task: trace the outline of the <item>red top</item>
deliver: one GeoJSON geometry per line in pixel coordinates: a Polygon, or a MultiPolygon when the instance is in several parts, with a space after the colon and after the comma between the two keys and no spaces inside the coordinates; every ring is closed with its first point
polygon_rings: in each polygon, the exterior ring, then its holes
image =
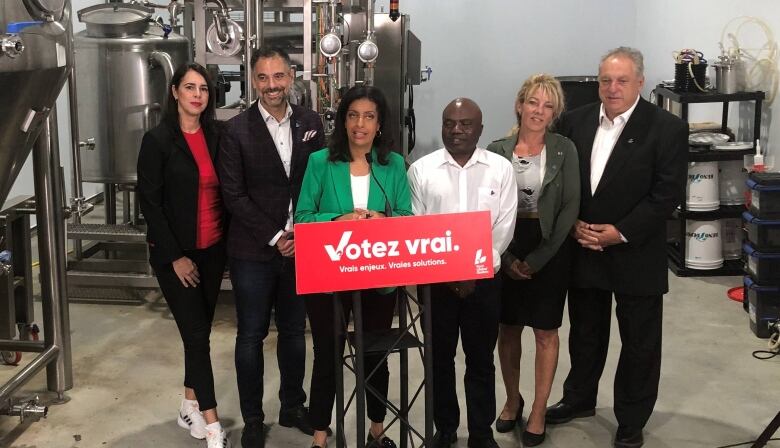
{"type": "Polygon", "coordinates": [[[218,242],[222,237],[221,221],[222,217],[219,192],[219,182],[210,156],[202,129],[198,129],[195,133],[182,132],[197,164],[199,173],[198,204],[196,240],[196,249],[202,249],[207,248],[218,242]]]}

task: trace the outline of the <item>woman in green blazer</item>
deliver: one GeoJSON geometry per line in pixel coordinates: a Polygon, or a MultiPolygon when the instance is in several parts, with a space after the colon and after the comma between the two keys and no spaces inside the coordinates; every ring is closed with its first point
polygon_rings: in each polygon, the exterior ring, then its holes
{"type": "MultiPolygon", "coordinates": [[[[356,86],[349,90],[341,100],[335,122],[335,129],[328,147],[312,154],[309,159],[295,213],[295,223],[385,218],[389,216],[412,215],[410,194],[404,160],[400,155],[390,150],[392,142],[388,134],[383,134],[388,114],[387,102],[380,90],[370,86],[356,86]]],[[[314,347],[314,356],[309,405],[309,417],[315,431],[312,446],[325,448],[335,395],[334,352],[343,353],[343,341],[337,349],[333,336],[336,320],[333,313],[332,296],[328,294],[314,294],[305,296],[314,347]]],[[[387,288],[380,290],[363,290],[362,319],[365,331],[382,331],[391,327],[396,300],[396,288],[387,288]]],[[[379,448],[395,448],[395,443],[383,434],[385,411],[383,403],[372,394],[367,394],[366,400],[368,417],[371,421],[367,446],[379,448]]],[[[366,354],[365,359],[365,372],[371,372],[378,367],[367,383],[387,398],[389,373],[386,360],[380,355],[366,354]]],[[[342,303],[347,320],[351,310],[351,301],[346,300],[342,303]]]]}
{"type": "Polygon", "coordinates": [[[527,325],[533,328],[536,344],[535,398],[522,438],[524,446],[534,446],[543,442],[545,437],[545,411],[557,363],[559,346],[558,329],[561,325],[570,268],[570,249],[567,242],[567,236],[579,213],[580,187],[578,158],[574,144],[566,138],[548,130],[553,121],[562,113],[564,101],[561,86],[551,75],[539,74],[526,79],[518,94],[515,105],[518,122],[517,133],[488,145],[488,150],[501,154],[513,163],[518,191],[518,217],[513,241],[502,256],[502,303],[498,347],[501,368],[507,395],[505,406],[495,424],[498,432],[510,432],[522,419],[523,399],[519,392],[519,379],[522,329],[527,325]]]}

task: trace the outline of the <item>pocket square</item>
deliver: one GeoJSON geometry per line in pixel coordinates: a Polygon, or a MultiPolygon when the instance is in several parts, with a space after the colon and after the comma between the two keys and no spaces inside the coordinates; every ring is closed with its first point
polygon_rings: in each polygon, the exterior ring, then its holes
{"type": "Polygon", "coordinates": [[[310,131],[306,131],[302,139],[303,142],[306,142],[310,140],[315,137],[318,131],[316,130],[308,130],[310,131]]]}

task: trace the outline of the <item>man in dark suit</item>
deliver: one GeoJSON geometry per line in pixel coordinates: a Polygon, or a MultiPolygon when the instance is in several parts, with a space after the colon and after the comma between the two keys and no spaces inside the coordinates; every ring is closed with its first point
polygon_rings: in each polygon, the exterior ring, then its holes
{"type": "Polygon", "coordinates": [[[294,263],[295,247],[292,230],[292,218],[309,155],[324,146],[324,132],[320,118],[315,112],[289,103],[288,96],[293,77],[289,56],[281,49],[261,48],[254,52],[251,59],[253,86],[259,99],[246,110],[228,122],[221,143],[219,172],[224,202],[232,217],[228,233],[228,249],[230,272],[235,297],[238,329],[235,350],[235,359],[241,411],[245,424],[242,436],[243,448],[264,447],[263,419],[263,341],[268,333],[272,307],[277,330],[277,357],[280,373],[280,425],[298,428],[309,435],[313,433],[304,404],[306,397],[303,387],[305,360],[305,308],[303,300],[296,295],[294,263]]]}
{"type": "Polygon", "coordinates": [[[599,68],[599,94],[601,102],[583,106],[565,115],[559,127],[561,133],[574,141],[579,152],[582,189],[580,214],[571,235],[580,243],[575,256],[569,298],[571,369],[564,384],[564,396],[560,402],[547,409],[546,422],[550,424],[563,423],[575,418],[594,415],[599,381],[607,358],[613,294],[616,301],[616,312],[622,344],[614,385],[614,411],[619,424],[614,443],[616,447],[640,447],[643,443],[642,430],[651,414],[657,398],[660,374],[662,339],[662,297],[668,290],[665,231],[665,221],[684,195],[686,169],[688,127],[682,120],[642,99],[640,95],[644,83],[642,54],[634,49],[620,46],[602,58],[599,68]]]}

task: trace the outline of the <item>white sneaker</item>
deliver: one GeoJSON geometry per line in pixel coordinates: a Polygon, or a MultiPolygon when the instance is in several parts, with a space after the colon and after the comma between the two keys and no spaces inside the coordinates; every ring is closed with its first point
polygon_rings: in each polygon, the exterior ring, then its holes
{"type": "Polygon", "coordinates": [[[231,448],[231,444],[224,429],[220,429],[219,431],[208,431],[206,437],[207,444],[207,448],[231,448]]]}
{"type": "Polygon", "coordinates": [[[191,436],[197,439],[203,439],[207,437],[206,422],[198,408],[196,401],[194,406],[188,403],[189,400],[183,400],[179,410],[177,422],[178,426],[189,430],[191,436]]]}

